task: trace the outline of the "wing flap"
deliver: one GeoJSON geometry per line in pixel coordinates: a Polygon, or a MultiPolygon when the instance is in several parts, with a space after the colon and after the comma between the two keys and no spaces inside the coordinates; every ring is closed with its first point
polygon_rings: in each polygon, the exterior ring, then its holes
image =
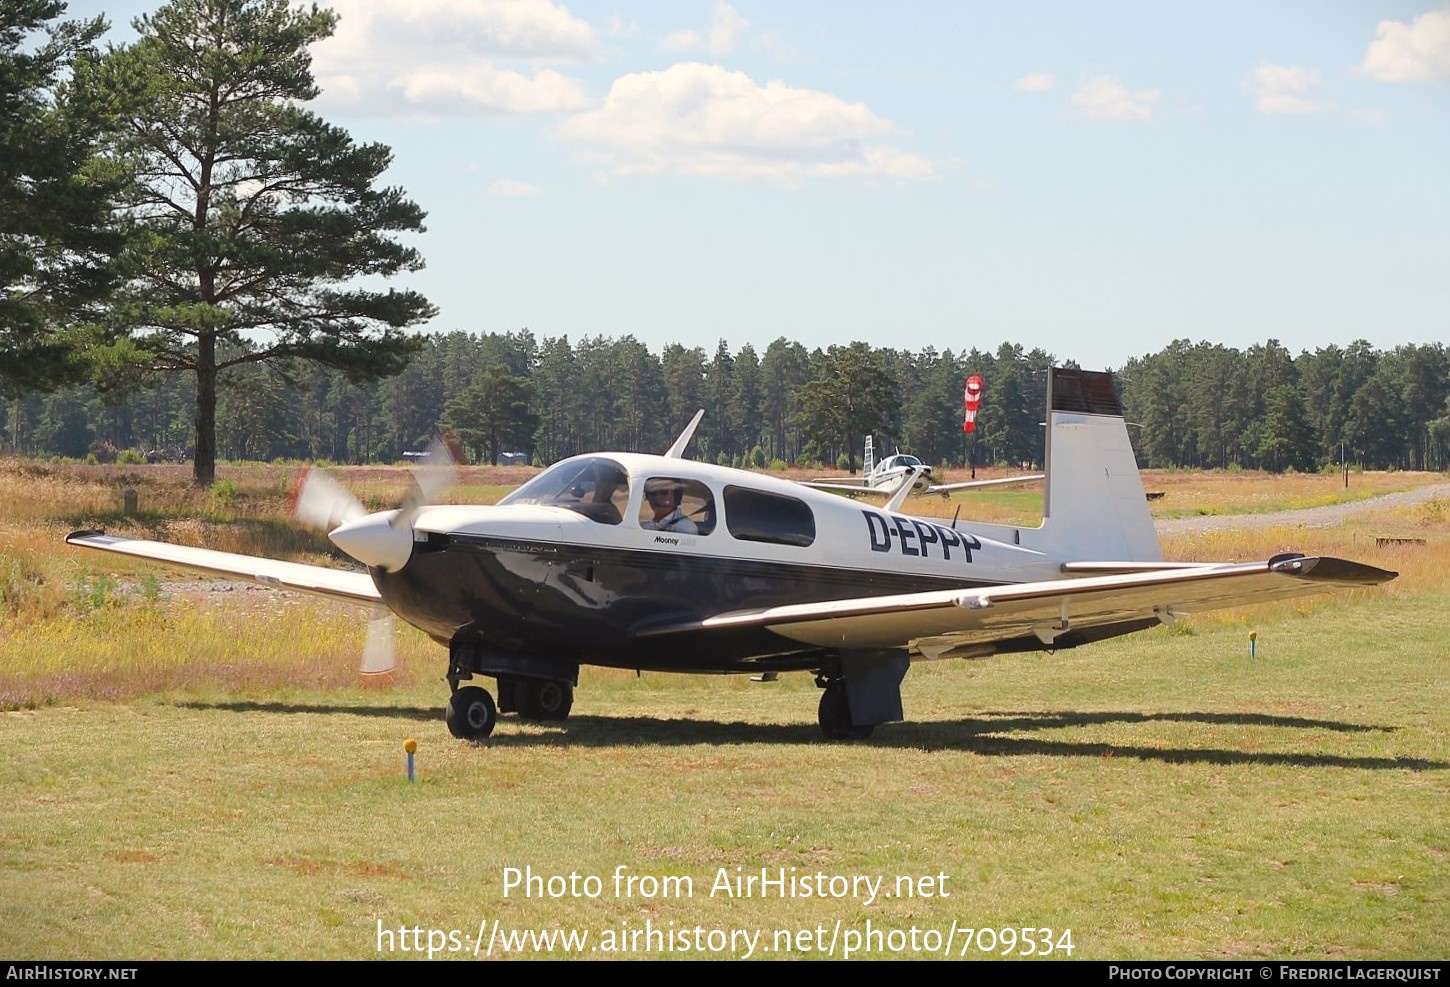
{"type": "Polygon", "coordinates": [[[776,607],[721,615],[693,622],[641,630],[640,636],[656,636],[683,631],[760,627],[802,644],[839,648],[917,648],[917,643],[930,638],[938,652],[946,641],[965,646],[1037,635],[1045,644],[1068,630],[1155,620],[1168,622],[1179,615],[1382,583],[1395,577],[1396,573],[1340,559],[1295,557],[1256,563],[1213,565],[1036,582],[977,589],[952,590],[776,607]]]}
{"type": "Polygon", "coordinates": [[[95,531],[79,531],[66,536],[68,544],[176,565],[211,573],[245,579],[262,584],[366,604],[379,604],[381,597],[369,574],[146,540],[111,536],[95,531]]]}

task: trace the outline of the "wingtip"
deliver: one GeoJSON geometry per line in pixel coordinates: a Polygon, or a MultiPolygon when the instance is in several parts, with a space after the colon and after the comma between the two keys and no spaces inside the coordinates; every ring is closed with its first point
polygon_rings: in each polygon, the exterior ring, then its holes
{"type": "Polygon", "coordinates": [[[1317,557],[1289,556],[1270,559],[1270,569],[1318,582],[1326,582],[1349,586],[1370,586],[1383,584],[1398,577],[1399,572],[1336,557],[1317,557]]]}

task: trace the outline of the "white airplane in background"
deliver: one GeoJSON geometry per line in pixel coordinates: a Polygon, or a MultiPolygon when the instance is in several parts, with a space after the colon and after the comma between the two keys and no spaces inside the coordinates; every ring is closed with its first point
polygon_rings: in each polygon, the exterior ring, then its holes
{"type": "Polygon", "coordinates": [[[1044,521],[1037,527],[924,519],[897,512],[904,486],[884,508],[871,507],[778,477],[687,460],[682,456],[703,411],[665,454],[599,453],[561,460],[492,506],[430,505],[430,474],[400,509],[371,513],[315,469],[298,500],[301,516],[330,529],[331,540],[368,571],[347,571],[82,531],[67,542],[380,607],[422,630],[448,650],[447,727],[458,738],[483,738],[494,730],[499,710],[539,720],[563,720],[571,708],[580,665],[698,673],[811,673],[822,690],[817,717],[828,738],[867,737],[876,725],[902,719],[900,684],[911,662],[1074,647],[1174,621],[1183,614],[1385,582],[1397,573],[1350,561],[1285,554],[1251,563],[1164,563],[1110,374],[1058,369],[1049,376],[1044,521]],[[480,677],[495,679],[499,700],[474,683],[480,677]]]}
{"type": "Polygon", "coordinates": [[[896,494],[909,479],[908,493],[936,493],[946,497],[951,491],[1025,482],[1044,479],[1044,474],[1030,474],[987,480],[969,481],[947,484],[933,484],[933,468],[916,457],[898,451],[877,464],[874,459],[873,437],[867,436],[864,443],[863,470],[861,476],[829,477],[803,481],[805,485],[854,495],[863,494],[896,494]]]}

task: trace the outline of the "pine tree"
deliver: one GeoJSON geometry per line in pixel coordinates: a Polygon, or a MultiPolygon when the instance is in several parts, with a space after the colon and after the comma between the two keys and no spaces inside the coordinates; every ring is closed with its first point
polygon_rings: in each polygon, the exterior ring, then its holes
{"type": "Polygon", "coordinates": [[[532,386],[528,378],[511,372],[503,363],[493,363],[477,374],[471,385],[449,402],[446,411],[446,419],[469,449],[475,453],[475,460],[497,466],[501,455],[508,448],[527,449],[539,418],[529,411],[532,386]]]}
{"type": "Polygon", "coordinates": [[[132,275],[113,300],[112,317],[130,336],[109,355],[119,362],[149,371],[194,374],[196,389],[194,480],[207,484],[215,477],[217,378],[230,367],[281,359],[316,361],[360,380],[397,373],[422,342],[402,330],[432,316],[434,309],[421,294],[408,290],[370,291],[357,286],[358,278],[395,275],[422,268],[422,257],[393,234],[422,231],[423,212],[398,189],[376,187],[392,156],[381,144],[359,144],[303,107],[319,93],[311,73],[310,45],[331,35],[337,19],[332,11],[293,7],[285,0],[175,0],[132,23],[140,38],[133,44],[111,51],[93,72],[76,78],[116,108],[124,124],[110,151],[129,179],[124,214],[136,230],[124,259],[132,275]],[[248,348],[225,347],[245,338],[248,348]]]}
{"type": "Polygon", "coordinates": [[[89,306],[104,296],[112,282],[111,262],[121,240],[111,225],[110,198],[116,187],[93,152],[106,117],[93,105],[75,96],[61,81],[72,65],[93,55],[92,44],[106,26],[103,20],[51,23],[67,9],[61,0],[5,0],[0,5],[0,197],[0,392],[13,396],[32,389],[47,389],[79,377],[86,370],[75,343],[89,306]]]}
{"type": "Polygon", "coordinates": [[[800,398],[800,417],[807,431],[821,448],[833,446],[845,450],[851,474],[856,472],[855,450],[867,434],[888,432],[890,423],[900,411],[900,396],[887,367],[883,352],[858,341],[846,346],[832,346],[822,356],[821,367],[815,378],[802,387],[800,398]]]}

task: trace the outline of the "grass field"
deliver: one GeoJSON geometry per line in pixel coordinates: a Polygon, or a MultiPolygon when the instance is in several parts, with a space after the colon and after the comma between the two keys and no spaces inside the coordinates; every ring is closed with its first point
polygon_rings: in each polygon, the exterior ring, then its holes
{"type": "MultiPolygon", "coordinates": [[[[1450,596],[1450,517],[1441,501],[1319,530],[1277,529],[1164,543],[1169,556],[1259,557],[1289,548],[1346,555],[1403,572],[1387,588],[1229,612],[1073,651],[914,665],[902,689],[909,722],[881,727],[869,743],[824,743],[814,720],[818,690],[801,674],[774,683],[584,669],[572,718],[551,727],[505,719],[486,746],[453,741],[442,722],[444,651],[409,629],[397,631],[401,667],[386,687],[363,687],[354,671],[364,632],[362,614],[280,593],[212,588],[195,578],[63,548],[65,531],[91,522],[219,547],[328,560],[327,544],[282,520],[291,471],[238,467],[210,492],[154,468],[116,472],[0,464],[0,896],[0,954],[12,959],[420,958],[457,958],[485,957],[843,957],[990,957],[1034,951],[1072,959],[1442,959],[1450,954],[1450,645],[1442,628],[1450,596]],[[759,894],[762,872],[826,894],[759,894]],[[142,518],[121,521],[120,489],[139,489],[142,518]],[[1425,542],[1378,549],[1374,535],[1413,532],[1425,542]],[[416,782],[408,783],[403,742],[417,740],[416,782]],[[726,894],[751,876],[756,894],[726,894]]],[[[1166,494],[1154,509],[1226,513],[1249,501],[1260,511],[1317,503],[1340,478],[1300,477],[1304,484],[1176,473],[1144,480],[1166,494]]],[[[397,473],[343,476],[386,505],[407,486],[397,473]]],[[[1029,509],[1006,491],[964,503],[962,515],[1029,509]]],[[[518,479],[481,472],[466,479],[469,495],[487,499],[518,479]]],[[[1444,477],[1352,475],[1351,494],[1364,490],[1444,477]]]]}

